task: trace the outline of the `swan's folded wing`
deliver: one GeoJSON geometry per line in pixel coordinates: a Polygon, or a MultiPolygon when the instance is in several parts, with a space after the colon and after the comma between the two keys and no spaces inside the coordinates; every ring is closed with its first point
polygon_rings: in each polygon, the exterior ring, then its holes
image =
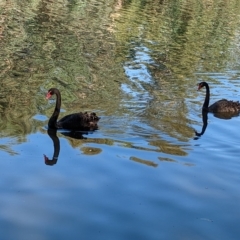
{"type": "Polygon", "coordinates": [[[217,112],[239,112],[240,110],[240,104],[237,100],[236,102],[229,100],[225,99],[221,99],[223,100],[220,100],[216,102],[209,107],[209,111],[214,113],[217,112]]]}
{"type": "Polygon", "coordinates": [[[95,130],[98,128],[97,123],[98,122],[100,118],[94,113],[90,113],[84,112],[86,113],[79,112],[81,113],[76,113],[65,116],[57,122],[57,127],[60,128],[66,129],[83,130],[81,131],[95,130]]]}

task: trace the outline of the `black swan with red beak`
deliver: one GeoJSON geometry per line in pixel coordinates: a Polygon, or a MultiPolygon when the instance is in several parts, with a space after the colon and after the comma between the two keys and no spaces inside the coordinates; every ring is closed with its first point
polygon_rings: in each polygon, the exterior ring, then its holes
{"type": "Polygon", "coordinates": [[[210,96],[210,91],[208,83],[204,82],[202,82],[198,84],[198,90],[199,90],[204,87],[206,88],[206,95],[205,100],[203,106],[203,110],[214,113],[239,113],[240,111],[240,104],[237,100],[236,102],[225,99],[220,100],[216,102],[209,106],[210,96]]]}
{"type": "Polygon", "coordinates": [[[49,99],[55,94],[56,96],[56,105],[53,113],[49,120],[48,125],[49,128],[54,129],[64,129],[86,131],[92,131],[98,129],[98,125],[97,124],[100,118],[94,113],[86,113],[88,112],[82,113],[82,112],[70,114],[65,116],[61,119],[57,121],[60,111],[61,103],[61,96],[60,91],[56,88],[50,88],[47,93],[46,98],[49,99]]]}

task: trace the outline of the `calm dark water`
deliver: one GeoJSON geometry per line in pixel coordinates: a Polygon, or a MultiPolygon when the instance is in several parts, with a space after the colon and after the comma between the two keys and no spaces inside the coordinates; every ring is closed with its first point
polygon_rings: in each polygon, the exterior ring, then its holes
{"type": "Polygon", "coordinates": [[[204,2],[160,1],[44,1],[33,2],[0,2],[0,84],[0,111],[1,117],[0,150],[0,193],[0,239],[78,239],[82,237],[91,239],[239,239],[240,193],[239,130],[240,120],[238,116],[220,118],[208,113],[207,125],[203,135],[197,137],[194,131],[201,132],[203,125],[201,108],[205,95],[205,90],[197,92],[197,82],[206,81],[211,85],[211,103],[222,98],[240,100],[240,57],[239,38],[240,4],[237,0],[204,2]],[[46,125],[54,107],[55,101],[45,101],[45,95],[48,89],[53,86],[59,88],[62,94],[62,115],[78,111],[96,111],[101,117],[98,131],[70,136],[68,131],[61,131],[49,136],[46,125]],[[44,161],[44,154],[51,160],[55,152],[59,159],[47,166],[44,161]]]}

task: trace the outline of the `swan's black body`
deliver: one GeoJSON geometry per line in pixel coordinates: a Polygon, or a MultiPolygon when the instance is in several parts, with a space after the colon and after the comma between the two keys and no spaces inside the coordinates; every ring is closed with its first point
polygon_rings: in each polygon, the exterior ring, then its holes
{"type": "Polygon", "coordinates": [[[204,87],[206,88],[206,95],[205,100],[203,105],[203,109],[213,113],[236,113],[240,112],[240,104],[237,100],[236,102],[227,100],[225,99],[220,100],[209,106],[210,96],[210,91],[208,83],[204,82],[202,82],[198,84],[198,90],[199,90],[204,87]]]}
{"type": "Polygon", "coordinates": [[[57,121],[60,111],[61,103],[61,95],[58,89],[54,88],[50,88],[46,96],[47,99],[51,98],[52,95],[56,94],[56,105],[53,113],[49,120],[48,125],[49,128],[54,129],[64,129],[75,130],[86,131],[90,131],[98,129],[98,127],[97,122],[98,122],[100,118],[94,113],[86,113],[88,112],[82,113],[82,112],[70,114],[65,116],[61,119],[57,121]]]}

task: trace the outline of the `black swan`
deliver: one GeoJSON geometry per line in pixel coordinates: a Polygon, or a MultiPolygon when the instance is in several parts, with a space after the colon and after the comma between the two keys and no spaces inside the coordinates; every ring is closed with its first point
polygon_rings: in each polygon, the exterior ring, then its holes
{"type": "Polygon", "coordinates": [[[239,113],[240,111],[240,104],[237,100],[236,102],[223,99],[216,102],[210,106],[209,105],[210,95],[210,91],[208,83],[204,82],[202,82],[198,84],[198,90],[202,89],[200,88],[206,87],[206,95],[204,103],[202,108],[207,111],[209,112],[216,113],[239,113]]]}
{"type": "Polygon", "coordinates": [[[54,129],[64,129],[75,130],[88,131],[92,131],[98,129],[98,127],[97,122],[98,122],[100,118],[94,113],[86,113],[88,112],[82,113],[82,112],[70,114],[65,116],[61,119],[57,121],[60,111],[61,103],[61,96],[60,91],[56,88],[52,88],[48,90],[46,97],[46,99],[50,99],[52,95],[56,94],[56,104],[55,109],[52,115],[49,120],[48,125],[49,128],[54,129]]]}

